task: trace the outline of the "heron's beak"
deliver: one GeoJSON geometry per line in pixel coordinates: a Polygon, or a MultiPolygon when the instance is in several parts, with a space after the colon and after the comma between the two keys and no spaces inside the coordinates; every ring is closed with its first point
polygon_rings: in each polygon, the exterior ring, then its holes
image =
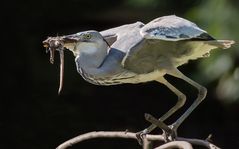
{"type": "Polygon", "coordinates": [[[81,41],[83,41],[81,37],[82,36],[80,36],[76,34],[74,34],[70,35],[62,36],[62,39],[66,45],[68,43],[73,43],[81,41]]]}

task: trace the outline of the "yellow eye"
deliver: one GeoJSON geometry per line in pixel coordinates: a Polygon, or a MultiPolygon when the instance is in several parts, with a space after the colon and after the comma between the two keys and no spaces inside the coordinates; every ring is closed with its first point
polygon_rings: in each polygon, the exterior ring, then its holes
{"type": "Polygon", "coordinates": [[[93,36],[90,34],[84,34],[83,37],[85,39],[89,39],[93,36]]]}

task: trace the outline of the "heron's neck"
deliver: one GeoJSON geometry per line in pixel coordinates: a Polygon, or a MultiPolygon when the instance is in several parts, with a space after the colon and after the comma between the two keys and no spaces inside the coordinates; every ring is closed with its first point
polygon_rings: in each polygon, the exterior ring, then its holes
{"type": "Polygon", "coordinates": [[[76,56],[76,60],[78,56],[78,62],[81,68],[85,69],[83,70],[92,69],[97,69],[103,62],[107,54],[107,45],[105,43],[94,45],[90,46],[88,42],[87,44],[83,45],[82,44],[79,48],[79,52],[80,51],[77,57],[76,56]]]}

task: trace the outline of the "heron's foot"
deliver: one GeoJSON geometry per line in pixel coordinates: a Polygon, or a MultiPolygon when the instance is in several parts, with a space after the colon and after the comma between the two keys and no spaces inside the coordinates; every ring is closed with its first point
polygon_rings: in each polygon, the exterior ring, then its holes
{"type": "MultiPolygon", "coordinates": [[[[160,128],[161,130],[162,128],[164,139],[165,137],[165,142],[167,142],[174,141],[177,136],[177,130],[178,126],[177,123],[171,124],[173,125],[168,126],[162,121],[159,119],[158,121],[156,118],[149,114],[145,114],[145,116],[146,120],[153,124],[155,126],[160,128]]],[[[151,131],[147,131],[150,132],[154,129],[149,130],[151,131]]]]}
{"type": "Polygon", "coordinates": [[[143,130],[136,133],[136,137],[139,144],[142,145],[143,145],[143,141],[145,137],[148,133],[150,133],[147,128],[143,130]]]}
{"type": "Polygon", "coordinates": [[[156,128],[158,127],[164,131],[162,132],[165,132],[169,137],[171,133],[172,135],[172,131],[171,128],[166,125],[163,121],[159,120],[158,120],[154,117],[151,115],[146,113],[145,115],[145,119],[151,123],[153,124],[151,125],[145,129],[137,133],[136,132],[136,137],[140,145],[144,144],[143,143],[143,141],[147,134],[148,134],[156,128]]]}
{"type": "Polygon", "coordinates": [[[167,126],[170,128],[170,132],[169,130],[164,130],[163,128],[163,134],[162,134],[166,143],[167,142],[175,141],[175,140],[177,137],[177,127],[174,126],[176,125],[171,124],[173,125],[167,126]]]}

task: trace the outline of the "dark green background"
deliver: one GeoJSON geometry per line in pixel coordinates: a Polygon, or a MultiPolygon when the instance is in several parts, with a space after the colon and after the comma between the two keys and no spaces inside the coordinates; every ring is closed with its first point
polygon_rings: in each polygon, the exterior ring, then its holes
{"type": "MultiPolygon", "coordinates": [[[[144,119],[144,113],[149,113],[159,117],[175,104],[177,97],[164,86],[155,82],[133,85],[129,84],[114,86],[95,86],[84,81],[75,69],[74,56],[69,52],[65,52],[65,77],[62,95],[57,95],[59,74],[58,55],[54,65],[49,64],[49,55],[46,54],[41,42],[49,36],[64,35],[92,29],[100,31],[109,28],[139,21],[146,23],[151,20],[160,16],[174,14],[188,19],[196,23],[215,37],[222,39],[232,39],[239,41],[239,31],[238,12],[239,4],[237,0],[210,0],[206,1],[200,0],[169,0],[165,1],[153,0],[130,0],[126,1],[104,0],[99,1],[93,0],[67,0],[13,1],[2,2],[1,15],[2,32],[1,43],[2,69],[1,74],[3,82],[3,88],[0,102],[0,148],[5,149],[21,148],[28,149],[51,149],[70,138],[89,131],[104,130],[127,130],[136,132],[150,125],[144,119]]],[[[179,136],[194,138],[205,138],[212,132],[214,144],[224,148],[238,148],[239,144],[239,105],[238,98],[239,92],[238,48],[236,44],[233,48],[226,50],[215,50],[209,58],[193,61],[179,68],[185,74],[208,88],[208,94],[205,101],[201,104],[181,126],[178,131],[179,136]]],[[[136,141],[128,141],[118,139],[110,140],[97,139],[77,145],[72,148],[141,148],[136,141]]],[[[172,122],[190,105],[198,92],[191,86],[180,80],[166,76],[172,83],[187,95],[188,99],[184,108],[167,121],[168,125],[172,122]]],[[[154,133],[161,132],[157,129],[154,133]]]]}

